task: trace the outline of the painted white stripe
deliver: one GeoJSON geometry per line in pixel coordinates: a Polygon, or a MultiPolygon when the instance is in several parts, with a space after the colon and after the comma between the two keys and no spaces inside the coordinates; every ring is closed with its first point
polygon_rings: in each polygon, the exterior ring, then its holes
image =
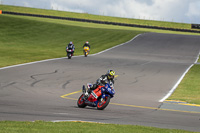
{"type": "Polygon", "coordinates": [[[171,96],[171,95],[175,90],[178,86],[186,74],[195,63],[197,63],[198,60],[200,55],[200,51],[199,54],[198,53],[197,58],[194,64],[190,65],[188,69],[186,69],[186,70],[177,82],[174,86],[168,93],[168,94],[161,99],[160,98],[159,102],[163,102],[164,101],[170,96],[171,96]]]}
{"type": "MultiPolygon", "coordinates": [[[[69,57],[63,57],[59,58],[56,58],[44,60],[32,62],[22,64],[14,65],[6,67],[4,67],[0,68],[0,70],[11,68],[21,66],[33,64],[44,62],[56,60],[62,59],[66,59],[69,57]]],[[[77,56],[73,56],[73,58],[81,56],[82,56],[84,55],[81,55],[77,56]]]]}
{"type": "Polygon", "coordinates": [[[136,36],[130,40],[126,42],[115,46],[105,50],[95,54],[90,55],[93,56],[98,55],[108,51],[115,48],[126,44],[132,41],[141,35],[143,34],[140,34],[136,36]]]}
{"type": "MultiPolygon", "coordinates": [[[[68,57],[63,57],[61,58],[57,58],[44,60],[32,62],[22,64],[14,65],[6,67],[4,67],[0,68],[0,70],[11,68],[22,66],[27,65],[38,63],[50,61],[62,59],[64,59],[68,57]]],[[[137,37],[141,35],[142,34],[140,34],[136,36],[132,39],[126,42],[113,47],[100,52],[95,54],[90,55],[90,56],[94,56],[105,52],[107,51],[115,48],[121,46],[130,42],[136,38],[137,37]]],[[[73,56],[73,58],[76,57],[80,57],[85,55],[80,55],[78,56],[73,56]]]]}
{"type": "Polygon", "coordinates": [[[32,64],[43,62],[48,61],[60,59],[67,58],[65,57],[61,58],[57,58],[44,60],[32,62],[21,64],[9,66],[8,67],[4,67],[0,68],[0,70],[5,69],[16,67],[21,66],[32,64]]]}
{"type": "Polygon", "coordinates": [[[200,50],[199,53],[195,62],[196,64],[198,62],[200,54],[200,50]]]}
{"type": "Polygon", "coordinates": [[[106,123],[92,121],[88,121],[78,120],[54,120],[50,122],[56,122],[54,123],[59,122],[82,122],[93,123],[97,123],[104,124],[106,123]]]}
{"type": "Polygon", "coordinates": [[[80,120],[54,120],[50,122],[69,122],[78,121],[82,121],[80,120]]]}

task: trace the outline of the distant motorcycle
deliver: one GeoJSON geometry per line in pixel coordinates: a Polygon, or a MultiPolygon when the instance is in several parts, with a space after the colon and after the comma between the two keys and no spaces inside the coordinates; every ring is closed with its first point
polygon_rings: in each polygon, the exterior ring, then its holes
{"type": "Polygon", "coordinates": [[[83,51],[86,58],[89,53],[90,49],[88,46],[84,46],[83,51]]]}
{"type": "Polygon", "coordinates": [[[68,58],[69,59],[71,59],[73,55],[74,50],[72,48],[68,48],[67,46],[66,50],[68,58]]]}
{"type": "MultiPolygon", "coordinates": [[[[87,107],[85,106],[97,107],[98,110],[102,110],[106,108],[109,103],[111,98],[113,98],[113,97],[115,93],[115,92],[114,88],[111,88],[109,84],[104,85],[106,86],[101,86],[99,85],[96,89],[92,91],[90,95],[87,97],[86,95],[85,97],[86,89],[84,85],[82,89],[83,93],[79,98],[77,102],[78,107],[83,108],[87,107]]],[[[86,86],[91,87],[92,83],[91,85],[90,83],[86,86]]]]}

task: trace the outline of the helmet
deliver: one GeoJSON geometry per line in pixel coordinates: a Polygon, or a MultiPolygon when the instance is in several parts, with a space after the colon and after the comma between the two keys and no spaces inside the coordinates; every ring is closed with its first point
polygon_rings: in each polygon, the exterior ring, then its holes
{"type": "Polygon", "coordinates": [[[87,42],[86,40],[86,44],[89,44],[88,40],[87,42]]]}
{"type": "Polygon", "coordinates": [[[114,79],[115,75],[115,71],[111,70],[108,70],[107,75],[109,80],[110,79],[114,79]]]}
{"type": "Polygon", "coordinates": [[[73,44],[72,40],[69,44],[73,44]]]}

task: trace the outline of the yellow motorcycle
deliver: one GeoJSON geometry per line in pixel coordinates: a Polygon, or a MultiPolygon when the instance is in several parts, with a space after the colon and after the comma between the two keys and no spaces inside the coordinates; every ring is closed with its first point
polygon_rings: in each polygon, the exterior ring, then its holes
{"type": "Polygon", "coordinates": [[[84,46],[83,51],[86,58],[89,53],[90,49],[88,46],[84,46]]]}

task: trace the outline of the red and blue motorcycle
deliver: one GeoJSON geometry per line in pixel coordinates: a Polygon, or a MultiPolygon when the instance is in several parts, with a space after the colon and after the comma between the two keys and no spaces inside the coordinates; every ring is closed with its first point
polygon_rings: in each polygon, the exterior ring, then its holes
{"type": "MultiPolygon", "coordinates": [[[[89,96],[85,96],[86,90],[85,86],[84,85],[82,89],[83,93],[79,98],[77,102],[78,107],[83,108],[85,108],[87,106],[93,107],[97,107],[98,110],[102,110],[106,108],[110,101],[110,99],[114,97],[115,92],[114,88],[112,88],[109,84],[105,84],[105,86],[101,86],[99,85],[96,89],[91,92],[89,96]]],[[[87,86],[88,88],[91,87],[92,84],[89,83],[87,86]]]]}

